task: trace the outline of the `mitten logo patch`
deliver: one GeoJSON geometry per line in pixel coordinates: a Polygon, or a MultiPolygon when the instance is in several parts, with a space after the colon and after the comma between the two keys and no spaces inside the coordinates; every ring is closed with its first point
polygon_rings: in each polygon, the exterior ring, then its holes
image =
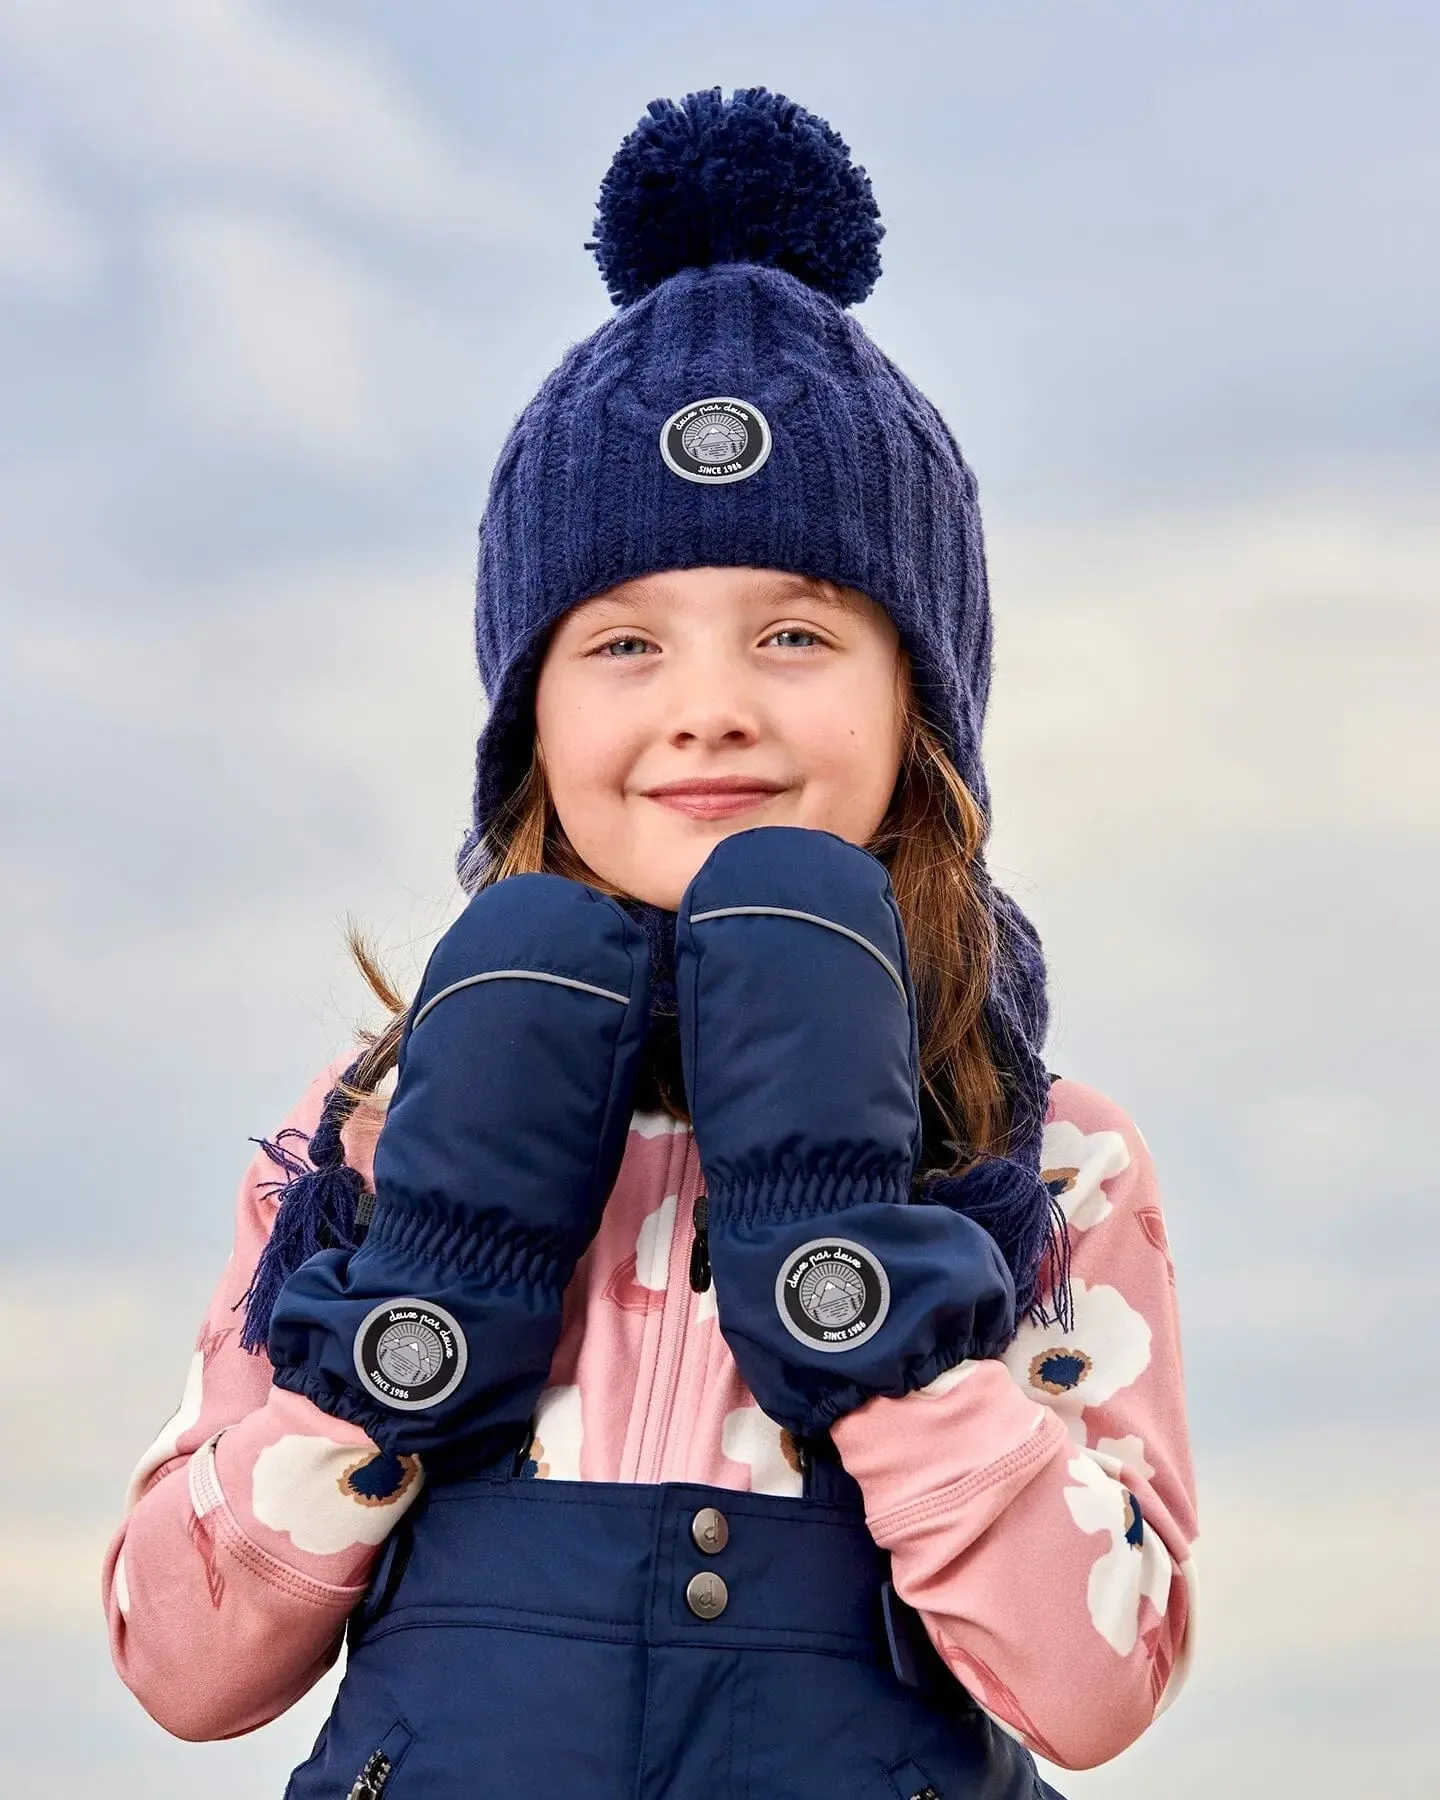
{"type": "Polygon", "coordinates": [[[870,1252],[852,1241],[829,1238],[808,1242],[788,1258],[777,1279],[775,1293],[777,1308],[788,1331],[800,1341],[826,1353],[852,1349],[870,1339],[882,1325],[890,1305],[890,1288],[885,1269],[870,1252]]]}
{"type": "Polygon", "coordinates": [[[400,1298],[377,1307],[368,1314],[357,1331],[354,1343],[354,1365],[364,1387],[386,1406],[399,1410],[422,1410],[437,1405],[454,1391],[464,1374],[467,1358],[466,1340],[458,1323],[446,1309],[416,1298],[400,1298]]]}
{"type": "Polygon", "coordinates": [[[660,432],[660,451],[667,466],[683,479],[710,485],[740,481],[758,472],[770,455],[771,437],[768,421],[755,407],[730,397],[718,396],[690,403],[670,416],[660,432]]]}

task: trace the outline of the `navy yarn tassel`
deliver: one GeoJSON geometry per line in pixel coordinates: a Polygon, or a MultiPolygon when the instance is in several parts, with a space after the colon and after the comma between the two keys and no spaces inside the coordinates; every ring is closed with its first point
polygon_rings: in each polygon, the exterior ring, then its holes
{"type": "Polygon", "coordinates": [[[246,1309],[241,1345],[254,1354],[266,1347],[272,1311],[284,1282],[301,1264],[324,1248],[357,1248],[365,1233],[362,1199],[367,1193],[362,1175],[345,1162],[341,1131],[357,1104],[344,1089],[358,1074],[359,1061],[346,1070],[340,1083],[326,1097],[317,1126],[309,1137],[294,1127],[281,1131],[275,1140],[254,1139],[285,1177],[262,1185],[262,1191],[279,1192],[279,1201],[272,1229],[242,1303],[246,1309]],[[305,1144],[304,1161],[286,1141],[305,1144]]]}
{"type": "Polygon", "coordinates": [[[1035,1170],[1006,1157],[981,1161],[959,1177],[933,1176],[923,1186],[923,1198],[961,1212],[987,1231],[999,1247],[1015,1283],[1017,1320],[1029,1316],[1041,1323],[1056,1322],[1068,1328],[1073,1322],[1069,1277],[1069,1239],[1062,1207],[1035,1170]]]}

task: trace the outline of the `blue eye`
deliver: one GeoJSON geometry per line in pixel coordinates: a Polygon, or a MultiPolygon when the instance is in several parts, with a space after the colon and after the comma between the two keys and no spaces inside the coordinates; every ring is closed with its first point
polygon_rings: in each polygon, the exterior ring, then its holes
{"type": "Polygon", "coordinates": [[[641,655],[648,647],[648,641],[640,637],[628,637],[612,641],[600,647],[599,654],[616,660],[629,659],[635,652],[636,646],[641,655]]]}
{"type": "Polygon", "coordinates": [[[773,633],[770,641],[775,642],[782,640],[806,640],[802,643],[788,642],[781,647],[812,647],[820,642],[817,634],[801,628],[787,628],[773,633]]]}

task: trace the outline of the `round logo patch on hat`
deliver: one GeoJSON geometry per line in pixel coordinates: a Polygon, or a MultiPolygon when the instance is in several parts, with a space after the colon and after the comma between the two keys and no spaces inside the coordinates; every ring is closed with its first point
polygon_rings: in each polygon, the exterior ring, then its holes
{"type": "Polygon", "coordinates": [[[788,1257],[776,1281],[775,1296],[778,1311],[788,1331],[801,1342],[824,1352],[845,1351],[865,1342],[880,1329],[890,1306],[890,1286],[884,1267],[867,1249],[847,1239],[828,1238],[810,1241],[788,1257]]]}
{"type": "Polygon", "coordinates": [[[464,1375],[468,1355],[465,1336],[451,1313],[431,1302],[409,1297],[389,1301],[373,1309],[361,1323],[354,1340],[354,1364],[361,1383],[373,1396],[392,1409],[416,1411],[433,1407],[451,1395],[464,1375]]]}
{"type": "Polygon", "coordinates": [[[660,433],[660,451],[667,466],[682,478],[703,484],[723,484],[744,480],[758,472],[770,455],[771,435],[767,420],[756,407],[732,397],[718,396],[689,403],[670,416],[660,433]]]}

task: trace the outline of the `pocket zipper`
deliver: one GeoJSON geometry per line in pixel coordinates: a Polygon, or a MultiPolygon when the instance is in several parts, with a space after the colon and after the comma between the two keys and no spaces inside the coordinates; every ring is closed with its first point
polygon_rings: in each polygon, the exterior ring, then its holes
{"type": "Polygon", "coordinates": [[[906,1758],[901,1762],[891,1766],[887,1772],[892,1789],[898,1800],[944,1800],[940,1792],[916,1763],[906,1758]]]}
{"type": "Polygon", "coordinates": [[[370,1755],[348,1794],[347,1800],[380,1800],[386,1786],[393,1771],[393,1762],[383,1751],[378,1750],[370,1755]]]}

